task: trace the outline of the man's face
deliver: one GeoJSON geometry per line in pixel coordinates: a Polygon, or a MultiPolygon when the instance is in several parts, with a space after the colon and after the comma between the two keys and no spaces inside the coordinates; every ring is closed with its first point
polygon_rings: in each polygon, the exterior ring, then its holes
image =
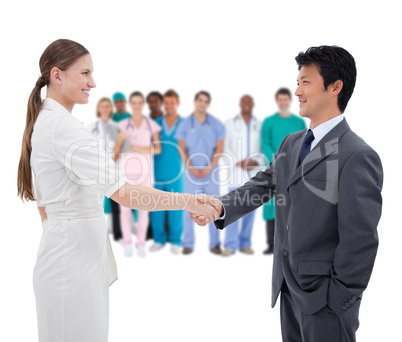
{"type": "Polygon", "coordinates": [[[121,113],[125,113],[126,111],[126,101],[123,100],[123,99],[119,99],[115,101],[114,104],[116,111],[116,112],[121,113]]]}
{"type": "Polygon", "coordinates": [[[288,111],[290,107],[291,103],[291,99],[288,95],[284,94],[278,94],[276,98],[276,102],[280,112],[284,113],[288,111]]]}
{"type": "Polygon", "coordinates": [[[163,104],[165,113],[168,115],[174,115],[177,113],[177,109],[179,105],[179,102],[175,96],[165,96],[163,99],[163,104]]]}
{"type": "Polygon", "coordinates": [[[203,94],[200,94],[196,100],[194,101],[195,107],[196,110],[200,112],[207,112],[208,107],[210,102],[207,96],[203,94]]]}
{"type": "Polygon", "coordinates": [[[322,77],[319,73],[318,65],[311,64],[313,65],[306,65],[301,68],[297,79],[298,85],[295,94],[299,100],[299,112],[300,116],[310,118],[310,119],[317,118],[321,113],[325,111],[330,104],[330,94],[324,87],[324,81],[322,77]]]}
{"type": "Polygon", "coordinates": [[[159,97],[160,96],[155,95],[151,95],[148,99],[148,105],[149,109],[153,114],[153,112],[157,112],[160,110],[162,103],[162,102],[159,97]]]}
{"type": "Polygon", "coordinates": [[[245,114],[251,114],[254,106],[254,102],[252,97],[248,95],[246,95],[241,98],[240,103],[241,112],[245,114]]]}

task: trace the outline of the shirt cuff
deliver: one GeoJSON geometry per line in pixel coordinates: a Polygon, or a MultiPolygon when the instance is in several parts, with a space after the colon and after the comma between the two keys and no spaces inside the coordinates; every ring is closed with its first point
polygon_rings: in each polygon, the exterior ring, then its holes
{"type": "Polygon", "coordinates": [[[224,205],[222,203],[223,213],[218,219],[219,220],[224,220],[226,215],[226,213],[224,205]]]}

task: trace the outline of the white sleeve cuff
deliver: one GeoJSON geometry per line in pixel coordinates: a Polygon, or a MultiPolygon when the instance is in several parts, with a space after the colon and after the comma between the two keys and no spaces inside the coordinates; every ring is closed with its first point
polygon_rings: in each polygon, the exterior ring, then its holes
{"type": "Polygon", "coordinates": [[[224,205],[222,203],[223,210],[223,214],[217,219],[220,220],[224,220],[226,215],[226,213],[224,205]]]}

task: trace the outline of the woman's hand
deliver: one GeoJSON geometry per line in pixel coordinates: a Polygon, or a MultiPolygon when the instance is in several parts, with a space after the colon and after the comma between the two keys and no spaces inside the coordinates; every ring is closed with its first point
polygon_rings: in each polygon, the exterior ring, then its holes
{"type": "Polygon", "coordinates": [[[134,152],[140,152],[141,149],[140,146],[132,144],[131,146],[130,144],[131,151],[134,152]]]}
{"type": "Polygon", "coordinates": [[[38,206],[37,208],[38,208],[40,216],[41,216],[42,226],[43,228],[43,223],[47,217],[47,214],[45,210],[45,207],[38,206]]]}
{"type": "Polygon", "coordinates": [[[217,206],[219,209],[219,205],[221,205],[220,201],[212,196],[200,195],[192,195],[190,200],[186,208],[190,213],[191,217],[193,218],[197,217],[200,222],[202,221],[205,224],[216,221],[220,217],[220,212],[217,211],[217,206]],[[209,197],[213,197],[215,201],[209,198],[209,197]],[[216,204],[216,206],[213,205],[216,204]]]}

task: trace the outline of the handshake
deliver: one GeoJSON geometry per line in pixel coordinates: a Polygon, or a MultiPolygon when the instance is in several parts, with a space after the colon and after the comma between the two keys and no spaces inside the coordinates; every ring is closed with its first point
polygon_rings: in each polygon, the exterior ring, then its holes
{"type": "Polygon", "coordinates": [[[188,210],[190,214],[191,219],[200,226],[204,226],[209,223],[217,220],[223,213],[223,206],[220,200],[212,196],[202,195],[195,195],[192,202],[189,206],[188,210]]]}

